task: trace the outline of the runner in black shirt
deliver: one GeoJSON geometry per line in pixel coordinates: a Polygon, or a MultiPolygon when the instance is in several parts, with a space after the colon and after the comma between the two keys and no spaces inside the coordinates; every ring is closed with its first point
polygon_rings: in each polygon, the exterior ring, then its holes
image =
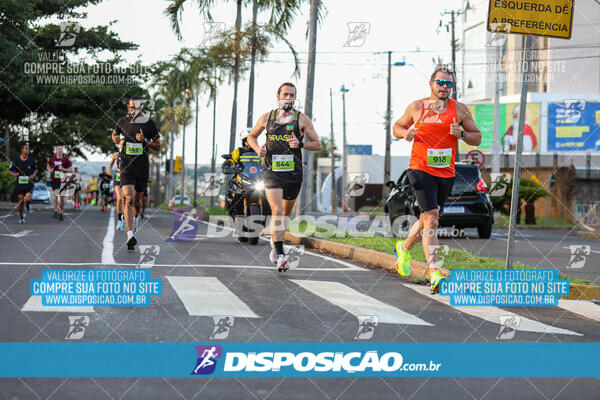
{"type": "Polygon", "coordinates": [[[18,210],[20,217],[19,223],[25,223],[25,217],[24,208],[26,208],[29,213],[32,197],[32,193],[34,185],[33,180],[38,171],[37,166],[37,161],[29,156],[29,148],[28,144],[22,144],[20,149],[21,151],[21,155],[13,161],[9,169],[9,174],[15,178],[15,191],[18,197],[18,210]]]}
{"type": "Polygon", "coordinates": [[[272,250],[270,256],[271,262],[276,263],[279,271],[287,271],[289,267],[283,248],[283,237],[287,227],[287,223],[302,183],[302,148],[312,151],[317,151],[321,150],[321,144],[312,122],[307,116],[293,108],[296,97],[296,88],[291,82],[281,84],[277,92],[278,108],[262,115],[249,134],[248,139],[249,146],[263,158],[263,178],[265,182],[267,198],[272,211],[271,238],[272,250]],[[259,146],[257,139],[265,128],[267,140],[263,146],[259,146]],[[309,142],[303,142],[304,135],[309,137],[309,142]]]}
{"type": "Polygon", "coordinates": [[[160,147],[160,134],[153,120],[143,115],[143,107],[140,100],[130,98],[127,105],[128,116],[120,118],[112,135],[113,142],[120,145],[121,161],[119,166],[122,190],[125,206],[124,211],[127,233],[127,245],[129,250],[133,250],[138,241],[134,236],[134,206],[140,207],[143,192],[146,188],[149,174],[149,167],[148,148],[158,151],[160,147]]]}
{"type": "Polygon", "coordinates": [[[106,172],[106,167],[102,167],[102,171],[99,175],[99,183],[98,183],[101,195],[101,211],[103,212],[108,210],[108,206],[111,196],[112,198],[111,187],[111,182],[112,178],[110,174],[106,172]]]}

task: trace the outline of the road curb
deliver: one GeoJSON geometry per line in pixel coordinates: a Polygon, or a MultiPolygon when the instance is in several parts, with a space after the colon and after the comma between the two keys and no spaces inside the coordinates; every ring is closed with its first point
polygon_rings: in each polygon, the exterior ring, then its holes
{"type": "MultiPolygon", "coordinates": [[[[548,226],[526,225],[518,225],[517,227],[516,225],[516,230],[571,230],[575,229],[575,226],[563,226],[565,225],[557,226],[548,226]]],[[[508,229],[508,225],[504,226],[499,226],[493,225],[493,228],[500,229],[508,229]]]]}
{"type": "MultiPolygon", "coordinates": [[[[382,268],[397,274],[396,267],[397,258],[393,255],[378,251],[341,243],[286,232],[284,238],[286,242],[296,245],[303,245],[308,248],[366,265],[382,268]]],[[[405,280],[411,280],[430,276],[424,262],[411,260],[411,272],[409,276],[405,277],[398,274],[398,277],[405,280]]],[[[444,277],[450,277],[450,270],[443,268],[439,270],[444,277]]]]}
{"type": "MultiPolygon", "coordinates": [[[[406,280],[412,280],[425,277],[429,278],[429,273],[424,262],[411,260],[411,272],[409,276],[404,277],[396,273],[396,256],[370,249],[363,248],[347,244],[329,241],[324,239],[309,237],[286,232],[284,238],[287,243],[298,245],[302,245],[306,248],[313,249],[323,253],[346,259],[370,266],[382,268],[394,273],[400,278],[406,280]]],[[[570,283],[570,295],[562,297],[560,299],[598,301],[600,298],[600,287],[596,286],[570,283]]],[[[445,277],[450,277],[450,270],[441,267],[440,272],[445,277]]]]}
{"type": "Polygon", "coordinates": [[[596,239],[600,239],[600,233],[589,232],[583,231],[578,231],[576,234],[576,236],[586,238],[596,239]]]}

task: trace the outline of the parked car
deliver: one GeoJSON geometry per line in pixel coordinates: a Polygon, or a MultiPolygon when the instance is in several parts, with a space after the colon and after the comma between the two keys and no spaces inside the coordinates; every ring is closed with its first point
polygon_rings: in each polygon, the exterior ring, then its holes
{"type": "MultiPolygon", "coordinates": [[[[453,187],[450,195],[446,201],[444,207],[440,212],[439,227],[454,227],[458,229],[477,227],[479,238],[489,238],[491,234],[494,210],[487,192],[487,186],[481,175],[477,165],[471,162],[456,162],[455,167],[456,175],[453,187]]],[[[416,196],[408,177],[407,170],[402,173],[385,202],[384,208],[389,217],[392,224],[396,218],[407,215],[419,217],[420,211],[416,196]]]]}
{"type": "Polygon", "coordinates": [[[32,194],[32,202],[40,202],[46,204],[50,204],[52,197],[52,193],[48,187],[43,183],[35,183],[32,194]]]}
{"type": "Polygon", "coordinates": [[[176,195],[172,197],[169,203],[170,206],[177,204],[191,205],[191,201],[189,196],[185,195],[184,197],[183,195],[183,202],[181,201],[181,197],[180,195],[176,195]]]}

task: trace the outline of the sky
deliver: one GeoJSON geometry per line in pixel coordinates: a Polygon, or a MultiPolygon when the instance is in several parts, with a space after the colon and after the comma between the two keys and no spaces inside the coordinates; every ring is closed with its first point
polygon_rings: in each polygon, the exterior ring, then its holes
{"type": "MultiPolygon", "coordinates": [[[[384,120],[387,97],[387,51],[393,51],[392,62],[405,61],[407,65],[402,67],[392,67],[392,121],[397,120],[411,101],[429,94],[428,80],[434,65],[433,58],[441,57],[444,62],[450,62],[450,35],[445,28],[438,29],[441,18],[447,24],[449,16],[442,17],[441,12],[460,7],[460,0],[429,0],[410,3],[404,0],[332,0],[323,2],[326,8],[325,16],[317,31],[317,51],[313,108],[313,119],[317,133],[321,136],[330,136],[330,87],[333,92],[333,114],[334,138],[340,150],[342,139],[342,101],[339,89],[343,85],[350,89],[346,96],[347,144],[373,144],[373,154],[383,154],[385,147],[385,127],[384,120]],[[368,33],[363,41],[357,41],[346,47],[349,35],[348,23],[365,23],[368,33]]],[[[162,13],[170,1],[158,0],[107,0],[97,5],[86,8],[87,18],[79,22],[86,27],[106,24],[115,21],[111,28],[122,40],[137,43],[140,49],[124,54],[128,61],[140,60],[146,64],[168,59],[183,47],[196,47],[204,44],[204,19],[191,0],[186,2],[181,22],[182,40],[178,41],[172,30],[168,18],[162,13]]],[[[276,89],[283,81],[293,81],[298,89],[298,108],[303,109],[306,90],[306,80],[308,41],[306,37],[309,8],[307,3],[297,15],[287,37],[299,54],[301,77],[293,79],[293,57],[284,43],[275,43],[265,62],[257,65],[254,104],[254,119],[276,107],[276,89]]],[[[228,151],[233,90],[233,84],[226,82],[218,88],[216,133],[217,155],[228,151]]],[[[201,92],[199,116],[199,138],[198,155],[199,165],[210,162],[213,123],[212,106],[207,104],[208,95],[201,92]]],[[[245,128],[248,96],[248,74],[242,76],[239,84],[237,132],[245,128]]],[[[235,21],[235,2],[218,2],[212,11],[213,20],[231,27],[235,21]]],[[[194,121],[186,129],[186,165],[194,162],[194,121]]],[[[403,141],[392,141],[392,155],[409,154],[410,145],[403,141]]],[[[245,8],[242,13],[243,22],[251,20],[251,8],[245,8]]],[[[175,141],[175,155],[181,155],[182,142],[181,137],[175,141]]],[[[90,155],[90,160],[102,160],[106,156],[90,155]]],[[[259,14],[259,22],[267,20],[268,13],[259,14]]]]}

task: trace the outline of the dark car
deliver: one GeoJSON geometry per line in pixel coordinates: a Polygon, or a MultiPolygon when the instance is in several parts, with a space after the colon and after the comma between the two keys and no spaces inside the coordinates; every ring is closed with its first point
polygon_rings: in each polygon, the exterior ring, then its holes
{"type": "MultiPolygon", "coordinates": [[[[476,227],[480,238],[490,238],[493,221],[493,207],[488,196],[486,183],[482,178],[476,163],[466,162],[456,162],[455,167],[455,179],[451,194],[445,202],[444,209],[440,211],[439,227],[452,227],[459,229],[476,227]]],[[[393,224],[395,219],[402,216],[411,215],[418,218],[420,214],[419,206],[413,189],[408,178],[407,169],[402,174],[392,189],[385,203],[384,209],[393,224]]]]}

